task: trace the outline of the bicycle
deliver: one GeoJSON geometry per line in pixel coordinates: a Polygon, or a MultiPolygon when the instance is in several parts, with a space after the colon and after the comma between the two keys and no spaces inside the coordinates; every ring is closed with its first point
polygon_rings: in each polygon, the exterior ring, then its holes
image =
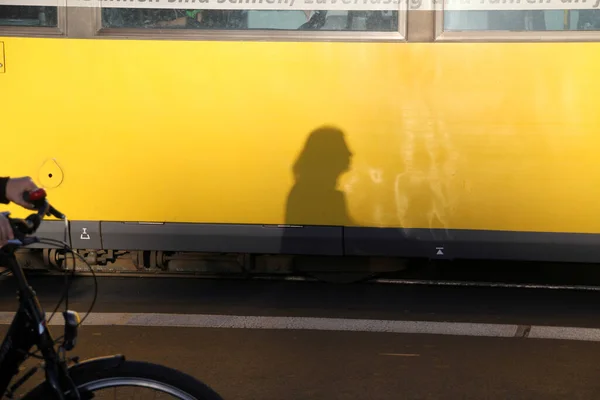
{"type": "Polygon", "coordinates": [[[15,239],[11,241],[0,249],[0,264],[8,267],[18,284],[19,307],[0,348],[0,393],[4,393],[9,398],[14,398],[15,391],[37,372],[37,367],[32,368],[9,388],[10,383],[19,373],[20,366],[30,357],[44,360],[45,380],[26,394],[22,399],[90,399],[95,397],[94,392],[107,388],[124,387],[142,387],[155,389],[188,400],[222,400],[219,394],[202,382],[178,370],[146,362],[128,360],[120,354],[90,359],[80,362],[78,357],[67,357],[67,353],[76,347],[79,327],[92,310],[97,296],[97,281],[93,270],[85,260],[66,243],[55,239],[45,239],[31,236],[36,232],[45,216],[53,216],[68,223],[66,217],[48,203],[44,189],[37,189],[22,196],[38,211],[23,219],[9,218],[10,213],[5,213],[13,229],[15,239]],[[81,319],[78,313],[68,309],[68,284],[59,303],[48,321],[35,293],[29,284],[15,254],[18,249],[35,243],[44,243],[61,247],[73,255],[73,265],[77,255],[89,268],[95,281],[95,296],[88,313],[81,319]],[[64,313],[64,335],[55,340],[47,328],[48,324],[65,298],[67,299],[64,313]],[[30,352],[34,346],[39,350],[30,352]]]}

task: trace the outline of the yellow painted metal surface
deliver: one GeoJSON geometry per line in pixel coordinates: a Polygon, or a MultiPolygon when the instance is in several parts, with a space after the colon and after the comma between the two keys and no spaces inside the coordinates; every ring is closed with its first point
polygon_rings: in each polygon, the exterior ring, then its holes
{"type": "Polygon", "coordinates": [[[582,232],[600,232],[600,114],[596,100],[600,89],[600,43],[528,44],[237,43],[228,42],[91,40],[0,38],[10,50],[6,58],[11,67],[0,78],[1,107],[2,148],[16,151],[2,153],[2,174],[41,176],[46,161],[54,158],[61,172],[59,184],[47,184],[53,203],[71,219],[216,223],[283,223],[391,227],[582,232]]]}

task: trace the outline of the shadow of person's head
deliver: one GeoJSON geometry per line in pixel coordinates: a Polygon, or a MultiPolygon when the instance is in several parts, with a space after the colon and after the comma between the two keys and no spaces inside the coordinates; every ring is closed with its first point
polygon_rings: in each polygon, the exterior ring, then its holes
{"type": "Polygon", "coordinates": [[[345,194],[336,188],[338,179],[344,172],[349,171],[352,154],[346,142],[344,133],[339,129],[333,127],[325,126],[312,131],[309,135],[298,157],[295,161],[292,168],[295,180],[286,203],[285,219],[287,224],[312,225],[344,225],[348,223],[349,219],[346,203],[345,194]]]}
{"type": "Polygon", "coordinates": [[[350,167],[352,154],[346,142],[344,133],[339,129],[332,127],[326,126],[316,129],[310,133],[300,154],[293,166],[293,172],[297,184],[307,184],[320,186],[325,185],[330,186],[334,186],[340,175],[349,170],[350,167]]]}

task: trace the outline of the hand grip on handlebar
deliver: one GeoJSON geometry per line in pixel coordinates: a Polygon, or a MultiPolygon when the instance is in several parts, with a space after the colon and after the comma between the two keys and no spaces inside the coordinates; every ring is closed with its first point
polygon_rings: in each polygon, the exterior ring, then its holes
{"type": "Polygon", "coordinates": [[[24,201],[28,202],[33,204],[33,203],[37,202],[46,198],[46,193],[44,189],[40,188],[29,192],[25,192],[23,193],[23,197],[24,201]]]}

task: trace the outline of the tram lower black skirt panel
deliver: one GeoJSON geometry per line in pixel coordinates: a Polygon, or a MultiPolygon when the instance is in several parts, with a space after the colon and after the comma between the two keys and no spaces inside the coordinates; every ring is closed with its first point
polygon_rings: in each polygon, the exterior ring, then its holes
{"type": "MultiPolygon", "coordinates": [[[[36,236],[43,240],[46,239],[57,240],[61,242],[67,242],[70,246],[70,242],[69,231],[70,231],[63,221],[45,220],[41,224],[36,233],[36,236]]],[[[55,245],[50,245],[46,243],[38,243],[28,247],[33,248],[57,248],[63,246],[55,245]]]]}
{"type": "MultiPolygon", "coordinates": [[[[72,221],[69,229],[71,245],[79,249],[148,250],[230,253],[372,256],[423,257],[437,259],[486,259],[577,262],[600,262],[600,234],[465,230],[398,229],[390,228],[351,228],[319,226],[291,227],[281,226],[218,224],[192,224],[170,223],[151,224],[122,222],[72,221]]],[[[63,240],[65,227],[63,222],[47,221],[41,225],[40,236],[63,240]]]]}
{"type": "Polygon", "coordinates": [[[369,255],[415,257],[423,257],[435,259],[483,259],[572,262],[600,262],[600,234],[502,231],[468,230],[395,229],[355,228],[344,228],[345,255],[369,255]]]}
{"type": "Polygon", "coordinates": [[[158,224],[148,224],[101,222],[102,243],[105,249],[185,251],[229,253],[251,253],[274,254],[282,253],[282,249],[292,254],[337,255],[343,255],[342,227],[288,227],[284,228],[276,226],[219,224],[178,224],[174,223],[158,224]]]}

